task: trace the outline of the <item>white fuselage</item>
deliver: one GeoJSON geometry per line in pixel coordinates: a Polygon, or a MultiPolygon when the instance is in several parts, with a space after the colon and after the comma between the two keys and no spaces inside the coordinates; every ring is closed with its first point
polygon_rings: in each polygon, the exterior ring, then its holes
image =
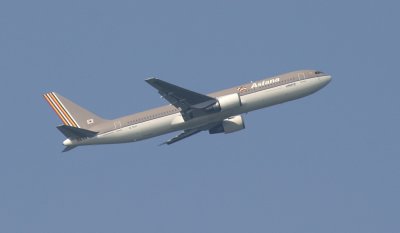
{"type": "Polygon", "coordinates": [[[229,110],[198,117],[185,121],[180,113],[176,113],[159,118],[128,126],[115,129],[108,132],[99,134],[92,138],[77,140],[66,139],[63,144],[67,146],[89,145],[98,144],[121,143],[132,142],[146,139],[157,136],[176,131],[198,128],[214,122],[219,122],[231,116],[238,115],[285,102],[303,97],[313,93],[317,91],[329,83],[331,76],[324,76],[301,80],[288,84],[284,84],[273,88],[260,91],[241,96],[241,106],[234,109],[229,110]]]}

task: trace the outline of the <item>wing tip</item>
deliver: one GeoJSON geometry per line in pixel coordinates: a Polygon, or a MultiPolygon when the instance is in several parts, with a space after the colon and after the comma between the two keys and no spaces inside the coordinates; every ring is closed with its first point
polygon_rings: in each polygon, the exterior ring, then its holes
{"type": "Polygon", "coordinates": [[[149,83],[150,83],[157,80],[157,78],[153,77],[148,77],[148,78],[144,80],[149,83]]]}
{"type": "Polygon", "coordinates": [[[65,153],[63,152],[67,152],[77,147],[78,146],[66,146],[62,152],[65,153]]]}

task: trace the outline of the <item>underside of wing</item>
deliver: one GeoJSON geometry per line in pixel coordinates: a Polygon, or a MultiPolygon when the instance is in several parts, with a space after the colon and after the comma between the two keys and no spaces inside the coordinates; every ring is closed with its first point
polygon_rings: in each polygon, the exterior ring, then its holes
{"type": "Polygon", "coordinates": [[[173,138],[161,144],[162,145],[169,145],[174,143],[191,136],[196,134],[202,131],[198,129],[192,129],[190,130],[186,130],[181,133],[173,138]]]}
{"type": "Polygon", "coordinates": [[[77,147],[75,146],[66,146],[62,152],[66,152],[71,150],[77,147]]]}
{"type": "Polygon", "coordinates": [[[191,136],[196,134],[202,131],[208,131],[216,127],[222,123],[220,122],[214,122],[209,124],[208,124],[201,127],[190,129],[185,130],[180,133],[180,134],[169,140],[161,144],[162,145],[169,145],[174,143],[191,136]]]}

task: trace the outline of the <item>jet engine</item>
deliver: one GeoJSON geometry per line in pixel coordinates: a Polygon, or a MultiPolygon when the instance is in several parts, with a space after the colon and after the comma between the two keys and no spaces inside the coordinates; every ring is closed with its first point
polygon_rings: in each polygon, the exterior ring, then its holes
{"type": "Polygon", "coordinates": [[[244,121],[242,116],[240,115],[236,115],[223,120],[222,123],[210,129],[209,132],[211,134],[224,133],[226,134],[231,133],[244,129],[245,127],[244,121]]]}
{"type": "Polygon", "coordinates": [[[219,97],[216,97],[217,101],[216,103],[206,109],[207,110],[213,112],[219,112],[228,110],[234,108],[239,107],[242,105],[240,97],[238,93],[235,93],[231,94],[219,97]]]}

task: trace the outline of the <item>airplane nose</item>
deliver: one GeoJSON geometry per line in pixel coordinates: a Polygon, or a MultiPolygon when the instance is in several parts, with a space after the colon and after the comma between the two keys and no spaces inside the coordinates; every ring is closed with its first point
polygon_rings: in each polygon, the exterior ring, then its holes
{"type": "Polygon", "coordinates": [[[327,76],[328,82],[330,82],[332,78],[331,77],[330,75],[327,76]]]}
{"type": "Polygon", "coordinates": [[[331,79],[332,79],[330,75],[326,75],[328,76],[324,76],[323,79],[324,86],[330,83],[331,79]]]}

